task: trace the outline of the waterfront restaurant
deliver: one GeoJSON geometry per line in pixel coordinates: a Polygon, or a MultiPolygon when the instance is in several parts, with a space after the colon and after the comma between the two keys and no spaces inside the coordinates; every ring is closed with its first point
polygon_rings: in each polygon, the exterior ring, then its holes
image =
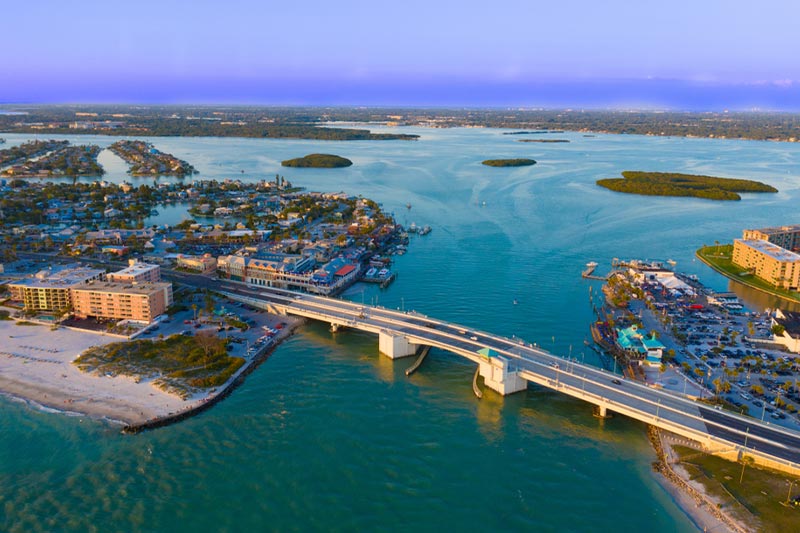
{"type": "Polygon", "coordinates": [[[635,353],[641,357],[646,364],[653,366],[660,366],[665,346],[657,340],[654,332],[648,337],[641,333],[636,325],[631,326],[623,329],[617,328],[617,337],[616,341],[618,346],[625,351],[635,353]]]}

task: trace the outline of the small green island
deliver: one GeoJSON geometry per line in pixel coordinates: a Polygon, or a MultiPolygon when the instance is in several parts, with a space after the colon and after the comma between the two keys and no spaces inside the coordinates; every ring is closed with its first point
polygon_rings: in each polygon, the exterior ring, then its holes
{"type": "Polygon", "coordinates": [[[351,166],[353,164],[351,160],[337,155],[329,154],[310,154],[303,157],[281,161],[281,165],[285,167],[306,168],[339,168],[351,166]]]}
{"type": "Polygon", "coordinates": [[[631,194],[659,196],[694,197],[715,200],[724,200],[737,201],[742,199],[738,193],[775,193],[779,191],[772,186],[756,181],[677,173],[633,171],[624,171],[621,178],[602,179],[595,182],[600,186],[616,192],[631,194]]]}
{"type": "Polygon", "coordinates": [[[482,161],[483,165],[494,167],[513,167],[528,166],[536,164],[536,161],[532,159],[520,158],[514,159],[490,159],[482,161]]]}

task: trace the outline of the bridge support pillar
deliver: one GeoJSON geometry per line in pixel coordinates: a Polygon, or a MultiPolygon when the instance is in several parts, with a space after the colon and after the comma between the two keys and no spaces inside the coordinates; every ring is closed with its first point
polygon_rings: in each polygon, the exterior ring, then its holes
{"type": "Polygon", "coordinates": [[[485,386],[497,392],[502,395],[507,395],[527,389],[527,381],[519,376],[517,369],[511,360],[503,356],[493,356],[488,358],[480,363],[480,374],[484,379],[485,386]]]}
{"type": "Polygon", "coordinates": [[[416,355],[417,345],[409,342],[405,336],[391,334],[387,332],[379,332],[379,348],[380,352],[392,359],[394,359],[416,355]]]}
{"type": "Polygon", "coordinates": [[[594,407],[594,416],[597,418],[604,419],[611,418],[611,416],[608,412],[607,406],[603,405],[599,405],[594,407]]]}

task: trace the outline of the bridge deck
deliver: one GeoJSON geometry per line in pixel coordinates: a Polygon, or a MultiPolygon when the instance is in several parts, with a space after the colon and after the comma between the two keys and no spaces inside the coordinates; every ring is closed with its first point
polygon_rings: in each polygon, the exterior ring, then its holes
{"type": "Polygon", "coordinates": [[[712,450],[733,450],[765,459],[770,465],[800,473],[800,433],[726,411],[708,408],[687,397],[630,381],[592,366],[558,357],[534,345],[439,320],[411,312],[402,312],[338,299],[267,288],[224,283],[214,287],[232,298],[270,306],[282,312],[378,334],[385,333],[402,336],[414,344],[436,347],[462,356],[477,364],[488,360],[477,351],[486,348],[510,360],[511,370],[526,380],[633,418],[699,441],[712,450]]]}

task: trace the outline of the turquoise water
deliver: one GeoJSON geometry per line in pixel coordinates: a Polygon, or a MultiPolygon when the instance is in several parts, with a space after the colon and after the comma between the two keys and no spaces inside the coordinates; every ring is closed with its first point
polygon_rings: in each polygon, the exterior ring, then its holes
{"type": "MultiPolygon", "coordinates": [[[[473,368],[458,357],[435,350],[412,379],[402,373],[412,360],[393,362],[378,355],[376,338],[347,330],[332,336],[322,324],[311,324],[279,348],[233,395],[206,413],[178,425],[131,437],[98,422],[36,411],[10,400],[0,399],[0,531],[90,530],[179,531],[434,529],[580,531],[636,530],[691,531],[694,527],[653,479],[649,465],[654,459],[642,425],[622,417],[598,422],[587,405],[537,388],[503,399],[489,391],[478,401],[470,390],[473,368]]],[[[729,282],[692,258],[697,246],[736,238],[743,227],[794,223],[800,183],[800,146],[774,143],[604,135],[557,134],[572,140],[571,144],[531,145],[491,129],[409,130],[423,135],[418,142],[329,142],[241,139],[154,139],[157,148],[192,162],[203,178],[261,179],[279,173],[311,190],[346,191],[376,199],[402,222],[432,225],[431,235],[414,238],[409,253],[396,259],[398,279],[388,290],[357,286],[348,291],[349,298],[409,309],[538,343],[543,347],[596,362],[593,352],[582,353],[590,322],[589,285],[579,274],[589,260],[607,266],[613,258],[675,259],[681,271],[697,274],[715,289],[726,289],[729,282]],[[627,196],[597,188],[593,181],[628,169],[669,170],[759,179],[780,188],[778,195],[748,195],[739,203],[627,196]],[[280,169],[279,160],[321,151],[349,157],[355,165],[344,169],[280,169]],[[540,164],[516,169],[486,168],[479,161],[497,157],[534,157],[540,164]]],[[[110,181],[127,179],[124,165],[107,167],[110,181]]],[[[74,141],[110,144],[112,138],[67,137],[74,141]]],[[[31,136],[5,135],[11,145],[31,136]]]]}

